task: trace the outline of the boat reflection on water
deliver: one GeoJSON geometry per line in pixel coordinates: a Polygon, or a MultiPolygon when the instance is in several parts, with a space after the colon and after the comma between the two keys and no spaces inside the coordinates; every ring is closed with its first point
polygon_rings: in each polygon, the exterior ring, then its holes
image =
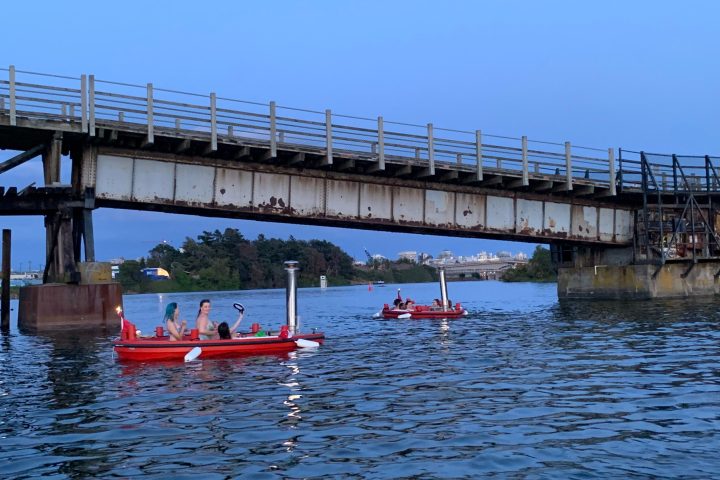
{"type": "MultiPolygon", "coordinates": [[[[301,408],[298,401],[302,399],[302,388],[300,383],[297,378],[300,373],[300,367],[297,361],[298,357],[298,352],[292,352],[288,355],[288,359],[284,364],[290,372],[287,380],[278,384],[288,388],[289,392],[282,404],[288,409],[287,418],[281,422],[293,430],[297,429],[302,419],[301,408]]],[[[292,436],[282,443],[287,452],[293,452],[297,445],[297,436],[292,436]]]]}
{"type": "MultiPolygon", "coordinates": [[[[144,377],[155,372],[179,372],[185,376],[191,375],[200,376],[208,373],[212,376],[205,377],[204,380],[213,380],[227,378],[228,375],[246,371],[245,367],[253,367],[258,355],[247,355],[238,357],[213,359],[212,363],[199,361],[187,363],[169,360],[165,361],[135,362],[120,362],[120,375],[130,382],[133,377],[144,377]]],[[[281,362],[289,360],[294,352],[263,354],[261,358],[266,359],[274,358],[281,362]]]]}

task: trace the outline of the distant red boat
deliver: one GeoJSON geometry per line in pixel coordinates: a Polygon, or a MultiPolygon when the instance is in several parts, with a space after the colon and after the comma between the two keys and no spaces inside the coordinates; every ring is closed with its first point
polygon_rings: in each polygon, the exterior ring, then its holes
{"type": "Polygon", "coordinates": [[[283,336],[281,331],[281,335],[273,335],[258,337],[252,334],[246,334],[238,338],[222,340],[218,339],[206,340],[191,340],[189,335],[181,341],[169,341],[167,336],[129,339],[114,341],[114,349],[120,361],[161,361],[172,360],[183,361],[187,355],[197,352],[196,348],[200,348],[200,353],[192,356],[199,359],[220,358],[226,358],[250,355],[283,353],[292,351],[299,347],[317,346],[323,343],[325,337],[323,333],[297,334],[293,336],[283,336]]]}
{"type": "Polygon", "coordinates": [[[411,310],[394,310],[386,303],[381,312],[382,317],[388,319],[406,319],[459,318],[467,315],[469,313],[458,302],[455,307],[444,311],[441,309],[429,306],[417,305],[411,310]]]}
{"type": "Polygon", "coordinates": [[[398,307],[392,307],[386,303],[381,311],[374,314],[374,318],[382,317],[386,319],[448,319],[459,318],[468,315],[468,312],[457,302],[453,308],[447,294],[447,285],[445,275],[445,268],[441,265],[438,269],[440,288],[440,298],[434,301],[432,306],[416,305],[408,297],[404,303],[398,287],[395,303],[398,307]],[[412,303],[412,308],[406,308],[406,303],[408,306],[412,303]]]}

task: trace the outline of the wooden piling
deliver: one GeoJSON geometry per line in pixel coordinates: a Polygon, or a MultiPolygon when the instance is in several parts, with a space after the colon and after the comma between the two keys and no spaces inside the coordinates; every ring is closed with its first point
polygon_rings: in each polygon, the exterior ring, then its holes
{"type": "Polygon", "coordinates": [[[10,327],[10,284],[11,244],[11,231],[8,229],[3,229],[2,234],[2,286],[0,296],[0,329],[4,332],[8,332],[10,327]]]}

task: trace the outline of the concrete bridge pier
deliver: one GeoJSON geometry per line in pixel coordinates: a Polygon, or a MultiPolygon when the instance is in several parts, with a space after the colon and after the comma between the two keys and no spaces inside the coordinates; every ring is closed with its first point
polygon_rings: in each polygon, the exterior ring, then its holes
{"type": "Polygon", "coordinates": [[[551,250],[558,269],[558,298],[563,299],[646,299],[714,295],[720,293],[720,262],[716,261],[695,262],[687,260],[661,262],[657,259],[651,261],[635,258],[632,247],[616,249],[601,249],[593,247],[573,247],[553,245],[551,250]]]}
{"type": "MultiPolygon", "coordinates": [[[[46,239],[46,263],[42,285],[29,286],[21,288],[19,298],[18,325],[20,330],[32,332],[47,330],[72,329],[113,331],[119,328],[115,308],[122,305],[122,290],[120,284],[112,280],[110,263],[95,262],[92,229],[92,210],[94,206],[94,196],[91,191],[85,191],[85,208],[69,207],[61,202],[45,215],[46,239]],[[85,262],[81,262],[81,250],[84,245],[85,262]]],[[[72,183],[69,187],[60,183],[61,155],[63,151],[63,133],[56,132],[43,151],[44,180],[46,185],[69,189],[77,194],[82,192],[82,157],[93,153],[89,147],[73,153],[72,183]]]]}

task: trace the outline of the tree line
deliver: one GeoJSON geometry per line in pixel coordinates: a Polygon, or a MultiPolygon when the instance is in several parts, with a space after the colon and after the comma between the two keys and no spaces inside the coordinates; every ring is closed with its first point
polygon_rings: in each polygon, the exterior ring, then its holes
{"type": "Polygon", "coordinates": [[[536,282],[557,282],[557,271],[553,264],[551,259],[550,250],[539,245],[535,249],[532,256],[526,265],[520,265],[513,269],[506,271],[502,278],[503,281],[512,282],[525,282],[529,281],[536,282]]]}
{"type": "Polygon", "coordinates": [[[126,261],[119,267],[118,280],[127,292],[160,292],[281,288],[285,286],[287,275],[284,269],[284,261],[295,260],[299,262],[298,287],[317,286],[321,275],[325,275],[332,286],[380,280],[388,282],[419,282],[436,280],[437,276],[432,268],[416,265],[409,266],[401,263],[378,270],[355,268],[352,257],[335,245],[325,240],[298,240],[291,236],[288,240],[268,238],[261,234],[254,240],[247,239],[236,229],[229,228],[224,231],[204,232],[195,240],[188,237],[179,249],[163,243],[150,250],[148,256],[135,260],[126,261]],[[170,280],[154,281],[142,273],[143,268],[161,267],[170,273],[170,280]]]}

